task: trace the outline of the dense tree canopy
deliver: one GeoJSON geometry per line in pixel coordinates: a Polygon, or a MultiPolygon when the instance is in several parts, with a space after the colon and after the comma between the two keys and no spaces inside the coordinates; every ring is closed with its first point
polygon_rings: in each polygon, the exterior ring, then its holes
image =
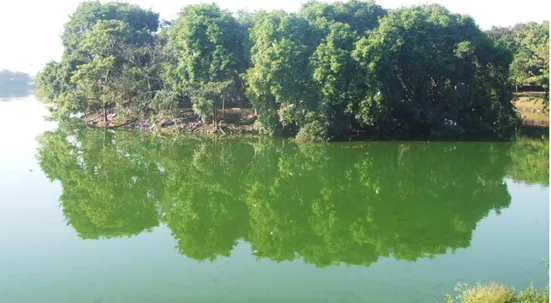
{"type": "Polygon", "coordinates": [[[57,118],[102,112],[106,123],[109,114],[151,117],[163,110],[173,110],[190,105],[204,123],[212,123],[216,129],[226,106],[250,106],[257,112],[255,126],[262,134],[286,133],[304,141],[324,141],[354,132],[431,137],[479,134],[503,134],[514,127],[517,118],[510,101],[513,84],[538,83],[543,86],[548,76],[548,23],[527,25],[518,29],[494,29],[485,34],[470,17],[451,13],[440,5],[418,5],[388,11],[372,1],[350,0],[336,3],[308,2],[296,13],[280,11],[231,14],[214,4],[185,5],[176,20],[160,23],[158,14],[126,3],[83,2],[67,22],[62,38],[64,49],[61,61],[48,63],[36,79],[44,101],[54,104],[53,110],[57,118]]]}
{"type": "Polygon", "coordinates": [[[175,88],[180,90],[180,94],[190,96],[194,109],[202,119],[206,120],[211,116],[216,124],[216,108],[225,103],[225,96],[230,93],[239,80],[239,76],[245,67],[244,35],[240,23],[228,12],[222,10],[214,4],[205,4],[201,5],[191,5],[184,8],[179,17],[170,27],[168,35],[168,45],[176,57],[177,64],[168,67],[168,74],[172,76],[171,82],[178,84],[175,88]]]}
{"type": "Polygon", "coordinates": [[[449,13],[444,7],[437,5],[426,5],[400,9],[391,12],[381,20],[379,27],[368,36],[362,38],[357,44],[353,55],[364,68],[367,89],[356,113],[357,118],[364,123],[410,130],[413,133],[430,134],[446,132],[459,133],[466,131],[471,132],[487,132],[511,124],[514,116],[507,84],[507,67],[510,59],[486,37],[469,17],[449,13]]]}
{"type": "Polygon", "coordinates": [[[153,63],[158,64],[157,60],[156,33],[159,26],[158,14],[142,9],[135,5],[117,2],[102,4],[98,2],[82,2],[66,25],[62,36],[64,51],[61,62],[49,62],[37,77],[39,93],[45,101],[56,105],[53,109],[56,117],[61,118],[77,113],[90,113],[102,109],[106,120],[107,109],[114,108],[121,114],[146,112],[149,104],[158,85],[154,83],[154,79],[158,79],[157,69],[150,67],[153,63]]]}
{"type": "Polygon", "coordinates": [[[514,143],[442,142],[377,142],[322,145],[298,144],[268,138],[252,139],[228,139],[163,136],[129,132],[110,132],[62,127],[41,137],[38,158],[42,169],[50,179],[59,181],[63,189],[60,199],[62,209],[67,221],[82,238],[89,239],[133,236],[162,224],[171,230],[179,253],[196,260],[213,260],[220,256],[228,256],[238,241],[248,241],[257,257],[279,261],[301,259],[318,267],[339,263],[369,265],[381,257],[392,256],[398,259],[414,260],[469,246],[472,234],[478,222],[493,210],[498,211],[508,206],[511,199],[504,179],[509,177],[518,182],[548,186],[548,167],[544,165],[534,170],[534,163],[546,163],[549,141],[519,141],[514,143]]]}

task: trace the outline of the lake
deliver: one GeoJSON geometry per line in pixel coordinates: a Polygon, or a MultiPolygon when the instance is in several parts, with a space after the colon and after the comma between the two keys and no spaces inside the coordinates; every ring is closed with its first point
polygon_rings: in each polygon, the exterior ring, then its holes
{"type": "Polygon", "coordinates": [[[131,131],[106,132],[43,121],[46,110],[31,97],[0,102],[0,239],[0,302],[93,302],[443,302],[458,282],[470,283],[496,281],[521,289],[531,284],[544,288],[549,278],[541,259],[549,255],[549,141],[521,137],[513,142],[344,142],[325,144],[294,144],[290,139],[243,137],[224,138],[145,134],[131,131]]]}

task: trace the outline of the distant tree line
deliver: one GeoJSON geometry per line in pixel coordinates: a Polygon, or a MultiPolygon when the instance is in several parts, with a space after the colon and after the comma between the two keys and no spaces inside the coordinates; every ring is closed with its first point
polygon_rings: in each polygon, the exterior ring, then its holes
{"type": "MultiPolygon", "coordinates": [[[[257,113],[255,127],[263,134],[288,134],[304,141],[323,141],[353,132],[370,131],[385,134],[407,134],[423,136],[439,136],[504,133],[512,128],[518,120],[511,102],[512,86],[510,68],[517,58],[514,47],[481,30],[470,17],[451,13],[441,5],[419,5],[387,11],[374,2],[352,1],[331,3],[309,2],[296,13],[256,11],[233,14],[213,4],[187,5],[176,20],[159,22],[159,14],[127,3],[83,2],[76,10],[65,27],[62,37],[64,49],[61,61],[48,63],[37,78],[40,96],[52,105],[54,117],[61,118],[77,113],[85,114],[103,112],[104,120],[108,121],[108,114],[152,116],[161,111],[190,106],[204,122],[218,125],[219,110],[229,106],[251,106],[257,113]]],[[[527,37],[522,47],[533,45],[527,37]]]]}
{"type": "Polygon", "coordinates": [[[23,96],[28,94],[34,90],[34,84],[32,83],[32,79],[30,75],[26,73],[22,72],[15,72],[7,70],[0,70],[0,97],[23,96]]]}

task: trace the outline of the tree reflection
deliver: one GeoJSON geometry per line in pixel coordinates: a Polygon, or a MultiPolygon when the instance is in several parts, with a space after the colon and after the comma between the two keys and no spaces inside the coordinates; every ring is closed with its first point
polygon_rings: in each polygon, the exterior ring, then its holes
{"type": "Polygon", "coordinates": [[[88,239],[109,238],[135,235],[159,225],[159,223],[154,191],[160,188],[154,172],[155,167],[138,153],[132,153],[132,146],[123,146],[132,141],[122,142],[120,137],[108,132],[87,132],[80,131],[71,133],[61,132],[47,133],[42,137],[39,151],[41,167],[51,180],[59,180],[64,190],[60,198],[63,211],[68,223],[74,227],[81,238],[88,239]]]}
{"type": "Polygon", "coordinates": [[[517,182],[522,182],[528,184],[539,184],[545,186],[549,186],[549,138],[535,139],[530,139],[526,138],[517,141],[514,148],[511,149],[511,154],[512,164],[509,172],[512,179],[517,182]]]}
{"type": "Polygon", "coordinates": [[[246,146],[237,142],[212,140],[195,140],[191,139],[183,144],[175,144],[169,148],[163,148],[158,159],[161,166],[166,173],[164,195],[158,206],[162,215],[162,221],[168,225],[177,241],[180,253],[192,258],[200,260],[213,260],[218,256],[229,256],[238,239],[247,230],[248,215],[245,205],[239,201],[239,171],[242,166],[243,157],[246,156],[246,146]]]}
{"type": "MultiPolygon", "coordinates": [[[[393,256],[400,259],[413,260],[422,257],[445,253],[449,249],[468,247],[475,224],[493,209],[498,210],[509,205],[510,197],[503,179],[506,158],[501,151],[488,144],[409,143],[374,142],[361,144],[337,144],[324,147],[316,146],[291,146],[279,159],[278,171],[271,181],[263,183],[257,182],[249,189],[247,201],[251,218],[249,238],[258,255],[280,261],[293,259],[298,253],[307,262],[322,266],[342,262],[349,264],[370,264],[382,256],[393,256]]],[[[264,167],[263,161],[258,161],[257,166],[264,167]]]]}
{"type": "Polygon", "coordinates": [[[51,180],[58,180],[64,188],[60,200],[67,222],[85,239],[110,238],[136,235],[161,224],[169,226],[180,254],[199,260],[214,260],[220,256],[229,256],[239,240],[250,242],[254,256],[279,261],[300,259],[320,267],[339,263],[368,265],[387,255],[407,261],[433,256],[469,246],[476,224],[492,210],[499,211],[509,205],[510,197],[504,180],[510,169],[523,164],[510,162],[519,144],[499,143],[458,143],[384,142],[338,143],[323,145],[296,144],[283,140],[264,138],[219,139],[212,137],[179,137],[141,134],[120,131],[115,133],[80,129],[69,131],[62,127],[58,131],[46,133],[41,137],[38,155],[42,169],[51,180]]]}

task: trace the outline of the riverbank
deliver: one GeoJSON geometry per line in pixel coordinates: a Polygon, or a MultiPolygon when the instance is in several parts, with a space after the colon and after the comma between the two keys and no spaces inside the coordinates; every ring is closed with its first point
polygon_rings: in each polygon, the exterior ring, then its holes
{"type": "Polygon", "coordinates": [[[82,119],[86,125],[99,128],[117,129],[119,128],[136,129],[157,132],[188,133],[207,134],[218,133],[226,135],[229,134],[256,134],[259,132],[252,127],[256,118],[253,109],[243,108],[233,108],[227,109],[220,114],[219,118],[218,128],[211,123],[203,123],[191,108],[178,108],[180,109],[160,111],[155,114],[149,114],[144,116],[132,115],[121,117],[112,112],[107,114],[107,123],[104,122],[104,118],[102,113],[96,113],[83,116],[82,119]]]}
{"type": "MultiPolygon", "coordinates": [[[[157,113],[150,112],[144,115],[132,114],[124,116],[119,115],[113,110],[107,110],[107,123],[104,122],[103,112],[97,112],[82,116],[82,121],[87,125],[92,127],[112,129],[136,129],[145,131],[175,133],[216,134],[226,135],[233,134],[259,134],[258,130],[253,126],[256,119],[255,111],[250,108],[230,108],[218,111],[218,128],[211,123],[203,123],[191,107],[185,107],[169,110],[162,110],[157,113]]],[[[524,126],[521,131],[528,134],[535,133],[548,132],[549,122],[549,108],[544,105],[542,93],[526,93],[524,94],[516,94],[513,103],[524,126]]],[[[356,133],[346,134],[341,140],[368,138],[377,134],[367,134],[364,130],[356,133]]]]}
{"type": "MultiPolygon", "coordinates": [[[[113,111],[107,113],[107,125],[104,121],[103,114],[99,112],[82,116],[80,119],[85,125],[96,128],[117,129],[132,129],[151,132],[230,135],[231,134],[242,134],[259,135],[258,131],[254,126],[256,119],[255,110],[248,108],[229,108],[218,116],[219,124],[216,129],[212,123],[203,123],[191,108],[182,108],[174,110],[166,110],[144,116],[136,115],[119,116],[113,111]]],[[[534,121],[529,119],[523,114],[528,103],[533,104],[533,102],[522,99],[514,102],[524,126],[519,130],[522,135],[539,138],[548,134],[549,120],[547,110],[539,112],[540,118],[534,121]]],[[[394,137],[362,131],[358,131],[332,140],[343,141],[370,139],[398,139],[409,140],[427,139],[437,140],[437,138],[422,138],[403,135],[394,137]]],[[[469,140],[481,140],[477,137],[468,137],[469,140]]],[[[537,102],[536,106],[541,107],[541,102],[537,102]]]]}

